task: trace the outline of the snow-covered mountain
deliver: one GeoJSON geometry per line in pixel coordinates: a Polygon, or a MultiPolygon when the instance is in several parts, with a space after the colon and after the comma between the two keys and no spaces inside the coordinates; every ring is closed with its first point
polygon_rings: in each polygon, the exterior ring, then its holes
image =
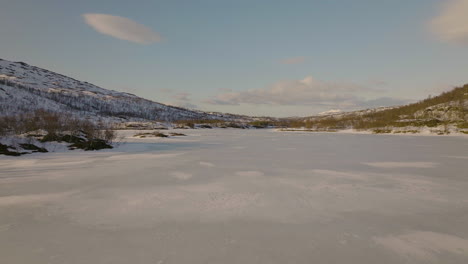
{"type": "Polygon", "coordinates": [[[155,102],[127,93],[104,89],[92,84],[84,82],[44,69],[29,65],[23,62],[14,62],[0,59],[0,115],[13,115],[41,109],[54,112],[61,112],[80,117],[113,121],[141,121],[145,120],[158,121],[192,120],[197,119],[214,119],[229,120],[242,119],[247,117],[217,113],[209,113],[176,107],[155,102]]]}

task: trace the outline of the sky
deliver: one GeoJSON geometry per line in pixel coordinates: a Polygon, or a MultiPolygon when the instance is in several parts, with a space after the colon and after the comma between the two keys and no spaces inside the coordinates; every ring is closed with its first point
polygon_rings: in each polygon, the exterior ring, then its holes
{"type": "Polygon", "coordinates": [[[23,62],[50,70],[109,89],[127,92],[159,102],[203,110],[262,116],[306,116],[328,111],[344,111],[383,106],[398,105],[422,99],[468,82],[468,0],[292,0],[288,1],[266,0],[164,0],[137,0],[133,1],[109,0],[0,0],[0,58],[23,62]]]}

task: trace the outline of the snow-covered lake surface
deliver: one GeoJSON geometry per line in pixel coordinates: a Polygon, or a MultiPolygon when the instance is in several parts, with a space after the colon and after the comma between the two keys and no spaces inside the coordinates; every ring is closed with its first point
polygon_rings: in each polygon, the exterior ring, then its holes
{"type": "MultiPolygon", "coordinates": [[[[111,264],[148,263],[243,263],[468,263],[468,141],[466,137],[408,136],[276,132],[268,130],[183,130],[190,136],[173,138],[124,138],[125,143],[113,150],[94,152],[80,151],[29,155],[18,158],[0,156],[0,263],[16,264],[65,263],[107,263],[111,264]]],[[[126,136],[133,135],[133,131],[125,131],[126,136]]]]}

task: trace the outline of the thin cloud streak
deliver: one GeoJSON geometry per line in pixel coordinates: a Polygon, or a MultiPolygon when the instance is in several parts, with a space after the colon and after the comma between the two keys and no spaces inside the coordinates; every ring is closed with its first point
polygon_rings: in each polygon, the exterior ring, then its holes
{"type": "Polygon", "coordinates": [[[102,34],[111,36],[115,38],[124,40],[140,44],[150,44],[162,41],[162,37],[151,29],[127,18],[105,14],[88,13],[82,15],[86,23],[98,32],[102,34]]]}

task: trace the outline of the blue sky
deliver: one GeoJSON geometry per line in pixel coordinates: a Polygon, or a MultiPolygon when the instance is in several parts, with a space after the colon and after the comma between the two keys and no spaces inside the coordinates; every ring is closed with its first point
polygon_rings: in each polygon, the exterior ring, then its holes
{"type": "Polygon", "coordinates": [[[137,1],[1,0],[0,17],[0,58],[21,61],[51,70],[110,89],[129,92],[156,101],[201,109],[255,115],[289,116],[313,114],[334,109],[350,110],[383,105],[390,105],[420,99],[468,82],[468,19],[464,18],[468,11],[468,0],[327,0],[268,1],[264,0],[210,1],[147,0],[137,1]]]}

